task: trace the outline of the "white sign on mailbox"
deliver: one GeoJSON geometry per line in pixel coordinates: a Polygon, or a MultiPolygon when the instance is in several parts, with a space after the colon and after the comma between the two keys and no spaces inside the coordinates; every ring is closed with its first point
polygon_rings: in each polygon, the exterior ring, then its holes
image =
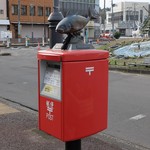
{"type": "Polygon", "coordinates": [[[44,81],[44,85],[42,89],[41,94],[46,96],[51,97],[55,99],[60,100],[61,98],[61,77],[60,68],[47,67],[45,72],[44,81]]]}

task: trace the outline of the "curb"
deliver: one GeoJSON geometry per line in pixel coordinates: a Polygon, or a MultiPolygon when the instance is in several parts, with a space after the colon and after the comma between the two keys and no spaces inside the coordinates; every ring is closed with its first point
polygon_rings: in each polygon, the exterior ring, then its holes
{"type": "Polygon", "coordinates": [[[150,74],[150,70],[142,70],[130,68],[124,67],[113,66],[109,66],[109,70],[116,71],[118,71],[128,73],[142,74],[150,74]]]}
{"type": "MultiPolygon", "coordinates": [[[[25,43],[18,43],[20,44],[14,43],[10,43],[12,44],[8,47],[17,47],[24,46],[25,47],[31,46],[35,47],[39,44],[37,43],[29,43],[28,46],[25,45],[25,43]]],[[[7,47],[6,45],[0,44],[0,47],[7,47]]],[[[49,45],[49,43],[45,43],[45,46],[44,47],[49,45]]],[[[40,43],[40,46],[42,46],[42,43],[40,43]]]]}
{"type": "Polygon", "coordinates": [[[11,53],[0,53],[0,56],[11,56],[11,53]]]}

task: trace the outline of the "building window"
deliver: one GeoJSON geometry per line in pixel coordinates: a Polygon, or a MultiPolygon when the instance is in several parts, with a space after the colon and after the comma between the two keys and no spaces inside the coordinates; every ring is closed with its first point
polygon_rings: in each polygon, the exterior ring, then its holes
{"type": "MultiPolygon", "coordinates": [[[[115,22],[117,22],[121,20],[122,22],[123,16],[123,12],[121,11],[122,12],[118,12],[114,13],[114,17],[113,18],[115,22]]],[[[129,15],[128,18],[129,20],[129,15]]]]}
{"type": "Polygon", "coordinates": [[[113,20],[110,18],[108,18],[108,22],[111,22],[113,20]]]}
{"type": "Polygon", "coordinates": [[[89,0],[89,3],[95,3],[95,0],[89,0]]]}
{"type": "Polygon", "coordinates": [[[23,5],[21,7],[21,15],[27,15],[27,6],[23,5]]]}
{"type": "Polygon", "coordinates": [[[4,10],[0,10],[0,14],[4,14],[4,10]]]}
{"type": "Polygon", "coordinates": [[[43,16],[43,7],[39,6],[38,9],[38,16],[43,16]]]}
{"type": "Polygon", "coordinates": [[[12,15],[18,15],[18,5],[12,5],[12,15]]]}
{"type": "Polygon", "coordinates": [[[138,12],[139,13],[138,11],[134,11],[132,15],[130,15],[130,20],[133,21],[138,21],[139,16],[138,12]]]}
{"type": "Polygon", "coordinates": [[[35,16],[35,6],[31,5],[30,6],[30,16],[35,16]]]}
{"type": "Polygon", "coordinates": [[[49,16],[51,12],[51,8],[50,7],[46,7],[45,14],[47,16],[49,16]]]}

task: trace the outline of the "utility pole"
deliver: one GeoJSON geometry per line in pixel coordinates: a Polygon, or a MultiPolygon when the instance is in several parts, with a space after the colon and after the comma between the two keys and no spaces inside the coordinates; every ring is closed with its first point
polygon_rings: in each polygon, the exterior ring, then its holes
{"type": "Polygon", "coordinates": [[[18,41],[20,44],[21,40],[21,36],[20,23],[20,0],[18,0],[18,41]]]}
{"type": "Polygon", "coordinates": [[[104,28],[103,32],[105,33],[106,25],[105,26],[106,14],[106,0],[104,0],[104,28]]]}
{"type": "Polygon", "coordinates": [[[111,19],[112,23],[112,33],[114,36],[114,16],[113,7],[116,5],[113,4],[113,0],[111,0],[112,12],[112,21],[111,19]]]}
{"type": "Polygon", "coordinates": [[[136,19],[136,4],[134,2],[134,32],[136,29],[135,21],[136,19]]]}
{"type": "Polygon", "coordinates": [[[46,40],[46,25],[45,20],[46,16],[45,18],[46,12],[45,3],[44,5],[44,43],[46,40]]]}
{"type": "Polygon", "coordinates": [[[43,2],[44,15],[44,36],[43,34],[44,40],[44,44],[46,40],[46,22],[45,24],[46,13],[45,0],[43,2]]]}
{"type": "Polygon", "coordinates": [[[34,37],[33,26],[33,21],[34,9],[34,5],[32,4],[30,4],[31,9],[32,21],[32,43],[34,42],[33,39],[34,41],[34,37]]]}

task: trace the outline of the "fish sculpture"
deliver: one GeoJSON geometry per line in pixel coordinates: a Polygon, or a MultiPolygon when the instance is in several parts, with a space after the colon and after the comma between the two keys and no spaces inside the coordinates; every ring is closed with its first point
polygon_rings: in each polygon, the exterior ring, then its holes
{"type": "Polygon", "coordinates": [[[87,18],[80,15],[70,15],[61,20],[56,27],[56,31],[59,33],[64,34],[71,34],[76,33],[82,30],[87,24],[91,19],[95,19],[98,17],[93,16],[91,13],[90,8],[89,10],[89,16],[87,18]]]}
{"type": "Polygon", "coordinates": [[[69,15],[61,20],[56,27],[56,32],[57,32],[61,34],[66,34],[68,35],[65,40],[64,39],[63,46],[62,45],[61,49],[66,50],[68,46],[70,43],[71,39],[75,39],[76,38],[81,39],[80,32],[87,24],[91,19],[96,19],[97,17],[98,16],[93,16],[89,7],[89,16],[87,18],[83,16],[75,14],[76,15],[69,15]]]}

